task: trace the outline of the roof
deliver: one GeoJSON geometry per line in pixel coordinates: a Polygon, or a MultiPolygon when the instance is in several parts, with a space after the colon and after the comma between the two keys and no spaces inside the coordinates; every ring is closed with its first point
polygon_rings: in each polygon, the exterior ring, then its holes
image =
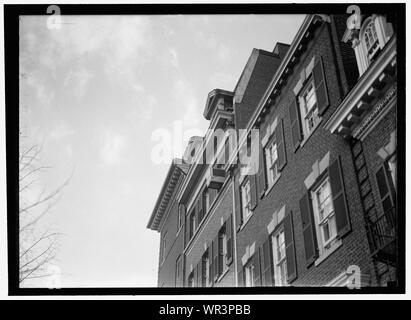
{"type": "Polygon", "coordinates": [[[182,174],[185,176],[188,172],[190,165],[185,163],[180,159],[174,159],[171,164],[157,200],[154,208],[147,224],[147,228],[152,230],[159,231],[159,227],[162,220],[166,212],[175,189],[182,174]]]}

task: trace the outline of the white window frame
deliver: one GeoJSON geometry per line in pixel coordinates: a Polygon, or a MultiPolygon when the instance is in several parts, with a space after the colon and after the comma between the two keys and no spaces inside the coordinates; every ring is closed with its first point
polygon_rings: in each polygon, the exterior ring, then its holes
{"type": "Polygon", "coordinates": [[[178,278],[179,279],[181,275],[181,255],[179,255],[176,261],[176,283],[178,278]]]}
{"type": "Polygon", "coordinates": [[[310,135],[315,129],[321,120],[321,118],[318,112],[318,105],[317,101],[316,90],[313,76],[310,76],[302,91],[300,92],[299,97],[300,112],[304,139],[307,139],[310,135]],[[315,101],[308,110],[307,105],[306,95],[312,90],[311,97],[314,97],[315,101]],[[310,126],[310,120],[313,119],[313,124],[314,125],[310,126]],[[313,118],[309,117],[313,115],[313,118]]]}
{"type": "Polygon", "coordinates": [[[285,237],[284,230],[283,226],[275,231],[272,235],[272,252],[273,256],[274,276],[275,286],[288,286],[287,277],[287,265],[285,247],[285,237]],[[279,247],[278,238],[282,233],[283,237],[284,255],[280,259],[278,254],[279,252],[279,247]]]}
{"type": "Polygon", "coordinates": [[[204,207],[205,213],[205,214],[208,213],[209,210],[211,206],[210,199],[210,195],[208,187],[204,192],[203,194],[204,198],[204,203],[205,209],[204,207]]]}
{"type": "Polygon", "coordinates": [[[183,213],[181,207],[181,205],[179,205],[178,208],[178,230],[179,232],[182,227],[183,223],[183,213]]]}
{"type": "Polygon", "coordinates": [[[314,213],[314,217],[316,229],[318,245],[319,246],[320,254],[321,255],[327,252],[337,240],[337,229],[336,222],[335,209],[332,197],[333,197],[331,187],[329,176],[325,176],[321,181],[311,192],[312,198],[312,205],[314,213]],[[328,183],[329,195],[327,198],[331,202],[332,210],[322,217],[320,205],[319,193],[322,188],[323,190],[328,183]],[[330,235],[329,239],[325,240],[325,231],[324,233],[326,223],[329,227],[330,235]]]}
{"type": "Polygon", "coordinates": [[[395,152],[388,160],[388,167],[392,181],[393,185],[395,190],[397,190],[397,156],[395,152]]]}
{"type": "Polygon", "coordinates": [[[224,230],[222,234],[223,248],[223,267],[222,274],[227,268],[227,261],[228,263],[227,254],[228,253],[227,246],[228,245],[227,240],[228,240],[227,237],[226,227],[224,227],[224,230]]]}
{"type": "Polygon", "coordinates": [[[363,37],[365,52],[366,50],[368,61],[372,61],[376,53],[379,51],[380,47],[379,39],[377,34],[375,22],[374,20],[370,20],[364,28],[363,37]],[[367,43],[367,38],[372,41],[371,43],[367,43]]]}
{"type": "Polygon", "coordinates": [[[241,203],[242,211],[243,221],[246,221],[247,218],[251,216],[252,212],[251,207],[251,183],[249,179],[245,179],[241,185],[241,203]]]}
{"type": "Polygon", "coordinates": [[[166,251],[166,245],[167,231],[163,236],[161,244],[161,261],[162,263],[165,261],[166,253],[165,255],[166,251]]]}
{"type": "Polygon", "coordinates": [[[253,259],[250,259],[244,267],[244,274],[245,286],[248,287],[253,287],[255,283],[254,278],[254,268],[255,268],[253,259]]]}
{"type": "Polygon", "coordinates": [[[197,230],[197,214],[198,214],[195,209],[190,213],[189,217],[190,223],[191,235],[190,239],[192,239],[194,236],[197,230]]]}
{"type": "Polygon", "coordinates": [[[272,186],[279,176],[278,163],[278,147],[276,142],[275,135],[273,135],[273,136],[267,144],[264,149],[267,176],[268,184],[268,189],[272,186]],[[274,160],[273,155],[274,151],[276,155],[276,157],[274,160]]]}
{"type": "MultiPolygon", "coordinates": [[[[377,52],[384,47],[391,37],[393,33],[393,29],[391,24],[386,22],[386,18],[380,15],[372,15],[362,22],[361,29],[359,33],[358,40],[354,42],[354,48],[358,67],[360,76],[365,72],[371,63],[377,52]],[[378,44],[370,56],[365,39],[365,34],[370,23],[373,23],[378,41],[377,42],[378,44]]],[[[375,45],[375,42],[372,43],[375,45]]]]}
{"type": "Polygon", "coordinates": [[[192,271],[189,276],[188,278],[188,282],[189,286],[187,287],[191,287],[194,288],[195,286],[194,276],[194,272],[192,271]]]}
{"type": "Polygon", "coordinates": [[[206,276],[205,280],[206,286],[210,286],[211,285],[210,268],[211,264],[210,263],[210,253],[208,250],[207,253],[204,263],[205,261],[206,266],[205,267],[206,273],[205,277],[206,276]]]}

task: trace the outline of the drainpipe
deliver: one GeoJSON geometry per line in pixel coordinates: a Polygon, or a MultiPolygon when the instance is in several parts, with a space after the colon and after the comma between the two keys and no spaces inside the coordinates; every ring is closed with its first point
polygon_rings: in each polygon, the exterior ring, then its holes
{"type": "Polygon", "coordinates": [[[236,227],[237,223],[236,224],[235,204],[235,198],[234,179],[234,175],[232,170],[231,173],[231,177],[232,195],[232,199],[233,203],[232,207],[232,211],[233,219],[232,217],[233,225],[233,236],[234,256],[234,261],[235,281],[235,286],[238,287],[238,275],[237,256],[237,231],[236,227]]]}

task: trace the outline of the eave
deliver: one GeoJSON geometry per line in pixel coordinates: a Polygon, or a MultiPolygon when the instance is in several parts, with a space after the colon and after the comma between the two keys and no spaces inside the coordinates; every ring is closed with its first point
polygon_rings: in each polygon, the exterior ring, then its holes
{"type": "Polygon", "coordinates": [[[281,95],[281,90],[286,83],[287,79],[292,73],[292,69],[297,66],[300,60],[300,57],[306,48],[306,44],[310,41],[316,28],[321,25],[323,21],[329,21],[329,16],[318,14],[307,15],[292,42],[289,49],[284,58],[283,58],[268,87],[261,99],[255,111],[249,121],[247,127],[247,132],[240,137],[239,138],[237,151],[231,155],[229,162],[229,166],[233,166],[236,162],[237,158],[237,154],[241,147],[245,142],[252,129],[259,125],[264,117],[268,112],[270,107],[275,104],[276,99],[281,95]]]}
{"type": "Polygon", "coordinates": [[[159,227],[164,216],[166,212],[173,194],[174,194],[174,190],[177,184],[180,179],[181,175],[185,175],[188,171],[189,165],[182,163],[182,160],[178,159],[174,159],[169,169],[165,180],[162,187],[154,208],[151,215],[148,223],[147,228],[152,230],[159,231],[159,227]]]}
{"type": "Polygon", "coordinates": [[[357,138],[358,126],[362,123],[364,118],[368,115],[378,101],[392,84],[395,80],[396,76],[396,57],[397,53],[396,46],[396,38],[394,35],[383,49],[377,59],[360,78],[355,86],[344,99],[341,104],[325,124],[324,128],[334,134],[338,134],[346,138],[353,137],[357,138]]]}

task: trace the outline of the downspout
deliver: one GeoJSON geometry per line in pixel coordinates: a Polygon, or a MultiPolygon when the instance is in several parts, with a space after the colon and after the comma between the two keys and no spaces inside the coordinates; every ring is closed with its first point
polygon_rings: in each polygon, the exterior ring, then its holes
{"type": "Polygon", "coordinates": [[[237,230],[236,226],[237,226],[236,220],[235,203],[236,203],[235,198],[234,180],[234,176],[233,171],[231,173],[232,197],[233,204],[232,207],[232,211],[233,219],[232,217],[233,223],[233,236],[234,256],[234,261],[235,281],[235,286],[238,287],[238,276],[237,255],[237,230]]]}

